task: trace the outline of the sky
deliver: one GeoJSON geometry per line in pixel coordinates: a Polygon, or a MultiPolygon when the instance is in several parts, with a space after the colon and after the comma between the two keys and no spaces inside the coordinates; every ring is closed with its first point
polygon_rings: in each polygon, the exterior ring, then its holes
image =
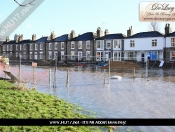
{"type": "MultiPolygon", "coordinates": [[[[149,30],[150,22],[139,22],[139,3],[145,1],[137,0],[132,0],[134,1],[128,0],[45,0],[29,17],[28,15],[27,19],[9,36],[12,41],[14,38],[14,34],[23,34],[23,39],[32,39],[32,34],[36,34],[37,39],[43,36],[49,36],[53,30],[56,36],[56,37],[60,36],[64,34],[70,34],[71,30],[75,31],[76,35],[81,34],[88,32],[96,32],[97,28],[100,26],[104,34],[105,29],[108,29],[109,34],[120,33],[127,35],[127,31],[131,25],[134,34],[140,32],[145,32],[149,30]]],[[[0,0],[0,24],[19,6],[13,0],[0,0]]],[[[166,22],[160,22],[159,24],[161,33],[164,33],[164,29],[166,22]]],[[[175,26],[173,22],[169,22],[173,31],[175,30],[175,26]]],[[[23,0],[18,0],[19,4],[23,0]]],[[[151,2],[158,1],[156,0],[151,0],[151,2]]],[[[159,0],[160,2],[166,0],[159,0]]],[[[169,0],[168,2],[173,1],[169,0]]],[[[20,7],[23,8],[25,7],[20,7]]]]}

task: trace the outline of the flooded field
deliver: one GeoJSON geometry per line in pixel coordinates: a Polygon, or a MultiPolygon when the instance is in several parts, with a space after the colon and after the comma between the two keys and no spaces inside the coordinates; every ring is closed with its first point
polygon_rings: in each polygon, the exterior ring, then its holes
{"type": "MultiPolygon", "coordinates": [[[[75,103],[87,110],[93,111],[98,118],[175,118],[175,69],[169,69],[165,70],[161,69],[155,69],[149,70],[148,75],[148,79],[145,78],[145,72],[140,71],[136,71],[135,78],[133,78],[134,76],[133,70],[111,72],[109,76],[121,76],[123,79],[108,79],[108,72],[106,69],[105,78],[104,80],[104,71],[98,68],[93,69],[87,68],[75,68],[71,67],[73,68],[69,68],[69,88],[66,87],[67,72],[67,68],[57,68],[57,77],[56,88],[53,88],[54,72],[54,68],[52,68],[52,77],[51,84],[49,84],[49,72],[48,68],[36,68],[36,76],[38,72],[38,78],[41,77],[37,83],[37,90],[45,93],[52,94],[60,98],[62,98],[72,103],[75,103]]],[[[150,132],[168,132],[175,131],[175,127],[159,126],[133,126],[135,127],[126,126],[124,127],[117,127],[115,131],[125,131],[128,129],[135,132],[139,131],[150,132]]],[[[23,74],[30,73],[31,82],[32,84],[33,69],[28,66],[23,66],[21,73],[23,74]]],[[[16,67],[11,67],[10,71],[15,74],[17,75],[17,73],[14,73],[18,68],[16,67]],[[13,68],[17,68],[14,71],[13,68]]],[[[0,72],[0,76],[4,76],[4,74],[0,72]]]]}

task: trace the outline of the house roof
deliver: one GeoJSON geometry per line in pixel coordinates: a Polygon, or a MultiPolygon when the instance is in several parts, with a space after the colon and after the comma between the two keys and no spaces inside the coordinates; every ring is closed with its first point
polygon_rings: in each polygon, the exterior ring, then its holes
{"type": "Polygon", "coordinates": [[[16,41],[13,40],[8,42],[4,41],[3,44],[16,44],[16,41]]]}
{"type": "Polygon", "coordinates": [[[98,40],[111,39],[123,39],[127,36],[121,33],[117,33],[119,34],[108,34],[104,36],[97,38],[95,39],[98,40]]]}
{"type": "Polygon", "coordinates": [[[165,36],[168,37],[175,37],[175,32],[173,32],[171,33],[165,36]]]}
{"type": "Polygon", "coordinates": [[[133,35],[129,37],[126,38],[139,38],[152,37],[164,37],[164,34],[161,33],[157,31],[151,31],[147,32],[141,32],[133,35]]]}
{"type": "Polygon", "coordinates": [[[63,42],[68,40],[68,34],[64,34],[64,35],[58,37],[54,39],[47,41],[50,42],[63,42]]]}
{"type": "Polygon", "coordinates": [[[41,39],[35,40],[38,42],[46,42],[48,37],[46,36],[44,37],[39,38],[41,39]]]}
{"type": "Polygon", "coordinates": [[[23,40],[18,42],[18,44],[24,44],[34,42],[29,39],[27,40],[23,40]]]}
{"type": "Polygon", "coordinates": [[[95,36],[94,38],[94,33],[92,32],[89,32],[85,33],[74,38],[70,39],[70,41],[83,41],[90,40],[94,40],[95,36]]]}

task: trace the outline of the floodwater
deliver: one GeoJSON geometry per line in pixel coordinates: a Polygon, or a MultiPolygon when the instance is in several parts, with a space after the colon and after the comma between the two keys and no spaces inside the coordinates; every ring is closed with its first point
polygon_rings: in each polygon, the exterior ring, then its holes
{"type": "MultiPolygon", "coordinates": [[[[149,70],[148,74],[148,78],[145,78],[145,70],[142,75],[142,71],[136,71],[134,79],[134,74],[133,70],[127,71],[121,71],[111,72],[109,76],[122,76],[122,79],[108,79],[108,71],[105,72],[101,69],[97,68],[93,69],[87,68],[69,68],[69,88],[66,87],[67,73],[67,68],[57,68],[56,77],[56,88],[53,88],[54,82],[54,68],[52,67],[52,72],[51,84],[49,84],[49,71],[46,67],[44,68],[36,68],[36,78],[37,90],[44,93],[52,94],[57,97],[61,98],[68,101],[68,102],[75,103],[87,110],[93,111],[98,118],[175,118],[175,69],[169,69],[165,70],[161,69],[153,69],[149,70]]],[[[117,126],[115,131],[127,131],[127,129],[136,132],[171,132],[175,131],[175,127],[171,126],[125,126],[121,127],[117,126]]],[[[22,74],[26,74],[25,76],[33,75],[33,69],[28,66],[22,66],[21,71],[22,74]]],[[[13,67],[11,67],[10,71],[15,74],[14,72],[19,70],[13,70],[13,67]]],[[[1,72],[0,76],[4,76],[1,72]]],[[[30,81],[32,82],[32,76],[30,81]]],[[[33,83],[30,85],[34,85],[33,83]]]]}

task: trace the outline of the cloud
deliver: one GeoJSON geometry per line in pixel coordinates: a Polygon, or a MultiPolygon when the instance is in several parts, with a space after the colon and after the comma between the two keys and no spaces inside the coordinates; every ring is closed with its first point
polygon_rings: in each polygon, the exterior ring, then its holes
{"type": "Polygon", "coordinates": [[[2,17],[1,13],[0,15],[0,19],[2,17]]]}

